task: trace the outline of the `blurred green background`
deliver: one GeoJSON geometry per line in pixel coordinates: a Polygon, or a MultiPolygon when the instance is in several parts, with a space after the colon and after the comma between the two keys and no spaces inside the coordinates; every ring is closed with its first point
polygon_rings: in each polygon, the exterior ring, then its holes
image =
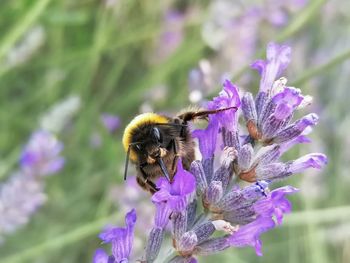
{"type": "MultiPolygon", "coordinates": [[[[90,262],[95,249],[101,245],[97,235],[106,223],[123,222],[122,199],[110,192],[123,184],[122,174],[125,157],[121,144],[123,128],[133,116],[141,111],[152,110],[172,114],[194,102],[198,104],[218,92],[222,75],[227,75],[243,89],[257,92],[259,76],[247,67],[257,58],[264,58],[265,45],[271,41],[286,43],[293,48],[292,62],[286,73],[289,83],[314,97],[314,104],[302,112],[316,111],[320,116],[320,122],[311,135],[312,144],[299,146],[285,157],[289,160],[310,152],[325,152],[330,161],[324,172],[312,171],[288,179],[285,183],[301,188],[301,192],[291,198],[294,210],[281,227],[263,235],[263,257],[257,257],[252,248],[230,249],[221,254],[199,259],[201,263],[219,260],[223,262],[350,262],[350,199],[348,166],[350,159],[349,118],[350,34],[350,2],[345,0],[325,1],[320,0],[300,1],[214,1],[58,0],[2,0],[0,4],[0,122],[0,181],[5,184],[17,166],[21,150],[33,131],[40,127],[40,120],[58,104],[74,95],[81,106],[63,114],[63,125],[56,135],[65,145],[63,153],[66,163],[62,171],[46,179],[47,202],[26,224],[10,235],[5,236],[5,241],[0,246],[0,262],[36,262],[41,263],[90,262]],[[111,134],[103,125],[99,116],[105,112],[119,116],[122,126],[111,134]],[[199,88],[193,82],[193,68],[209,79],[199,88]]],[[[149,215],[149,205],[139,206],[149,215]]]]}

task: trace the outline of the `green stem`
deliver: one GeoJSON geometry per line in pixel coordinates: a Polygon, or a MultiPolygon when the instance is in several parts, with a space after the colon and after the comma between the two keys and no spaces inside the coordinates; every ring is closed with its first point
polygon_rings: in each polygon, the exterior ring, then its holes
{"type": "Polygon", "coordinates": [[[310,1],[310,4],[298,14],[288,26],[276,37],[276,41],[284,41],[296,33],[305,26],[305,24],[313,18],[318,12],[325,0],[312,0],[314,1],[310,1]]]}
{"type": "Polygon", "coordinates": [[[45,9],[51,0],[41,0],[36,3],[23,19],[20,19],[19,21],[9,32],[2,40],[0,46],[0,61],[3,61],[2,60],[18,40],[32,25],[38,18],[45,9]]]}
{"type": "Polygon", "coordinates": [[[324,64],[306,71],[296,80],[291,84],[294,86],[299,86],[313,77],[319,75],[324,72],[337,65],[340,64],[350,58],[350,49],[338,55],[324,64]]]}
{"type": "Polygon", "coordinates": [[[32,259],[41,254],[50,250],[55,250],[74,243],[78,242],[83,239],[99,232],[103,226],[112,221],[116,216],[112,215],[84,225],[76,229],[46,241],[40,244],[34,246],[28,249],[9,256],[4,258],[0,260],[3,263],[10,263],[23,262],[27,260],[32,259]]]}

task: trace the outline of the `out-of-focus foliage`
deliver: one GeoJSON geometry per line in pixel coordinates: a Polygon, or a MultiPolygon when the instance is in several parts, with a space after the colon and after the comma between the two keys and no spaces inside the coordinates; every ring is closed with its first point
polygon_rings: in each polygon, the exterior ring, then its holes
{"type": "MultiPolygon", "coordinates": [[[[323,173],[310,172],[291,179],[289,183],[300,188],[303,194],[293,198],[294,212],[287,217],[284,226],[263,236],[263,257],[258,259],[251,249],[238,250],[232,249],[221,254],[200,259],[200,263],[218,260],[225,262],[350,262],[350,223],[349,184],[350,140],[348,134],[350,123],[348,99],[350,95],[348,86],[350,71],[349,57],[350,21],[348,1],[297,0],[281,1],[193,1],[78,0],[25,0],[21,1],[1,0],[0,7],[0,169],[1,184],[5,184],[17,168],[22,148],[34,131],[41,127],[51,127],[64,146],[65,167],[60,173],[46,179],[47,202],[31,219],[28,224],[7,236],[0,246],[0,262],[48,262],[53,263],[90,262],[94,251],[100,245],[97,235],[106,223],[121,222],[126,211],[135,206],[134,201],[140,203],[134,188],[128,184],[122,197],[117,197],[123,187],[122,175],[125,156],[121,143],[122,128],[110,131],[100,116],[106,113],[118,116],[123,128],[137,112],[153,110],[173,114],[190,104],[190,100],[200,102],[217,91],[223,76],[228,76],[242,88],[252,90],[257,88],[258,75],[247,67],[254,59],[263,57],[262,51],[270,40],[288,43],[293,49],[292,65],[287,74],[288,82],[314,97],[314,111],[320,115],[320,123],[312,134],[313,149],[306,145],[298,148],[301,153],[314,151],[327,153],[330,163],[323,173]],[[194,68],[200,69],[200,81],[207,81],[198,94],[189,75],[194,68]],[[130,204],[124,198],[130,194],[130,204]]],[[[150,207],[146,204],[138,210],[138,220],[142,221],[142,212],[146,217],[150,207]]],[[[141,233],[138,246],[141,250],[145,232],[141,233]]],[[[292,159],[300,154],[295,152],[286,157],[292,159]]]]}

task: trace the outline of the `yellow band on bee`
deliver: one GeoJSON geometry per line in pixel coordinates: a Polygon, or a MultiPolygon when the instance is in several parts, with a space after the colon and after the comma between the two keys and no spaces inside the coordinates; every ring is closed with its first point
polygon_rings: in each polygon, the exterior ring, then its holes
{"type": "MultiPolygon", "coordinates": [[[[132,139],[132,135],[133,135],[135,129],[139,128],[146,124],[159,123],[169,123],[168,119],[164,116],[153,113],[144,113],[135,117],[126,127],[124,131],[123,140],[123,144],[125,151],[127,151],[132,139]]],[[[130,159],[133,161],[137,161],[137,156],[135,152],[131,148],[130,155],[130,159]]]]}

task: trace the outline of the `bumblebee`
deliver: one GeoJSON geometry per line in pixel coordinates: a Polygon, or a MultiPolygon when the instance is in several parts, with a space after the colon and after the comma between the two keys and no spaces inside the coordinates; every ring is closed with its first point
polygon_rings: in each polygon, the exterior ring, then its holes
{"type": "Polygon", "coordinates": [[[126,152],[126,158],[124,176],[125,181],[127,175],[129,160],[136,166],[137,176],[137,183],[145,190],[154,193],[158,190],[155,184],[156,179],[163,175],[171,183],[176,172],[177,162],[180,157],[185,170],[189,170],[191,163],[195,159],[194,148],[194,143],[188,123],[197,119],[207,119],[209,115],[228,110],[237,110],[237,107],[222,108],[224,109],[210,110],[186,111],[177,115],[176,117],[169,117],[165,115],[153,113],[144,113],[137,116],[126,126],[123,137],[123,145],[126,152]]]}

